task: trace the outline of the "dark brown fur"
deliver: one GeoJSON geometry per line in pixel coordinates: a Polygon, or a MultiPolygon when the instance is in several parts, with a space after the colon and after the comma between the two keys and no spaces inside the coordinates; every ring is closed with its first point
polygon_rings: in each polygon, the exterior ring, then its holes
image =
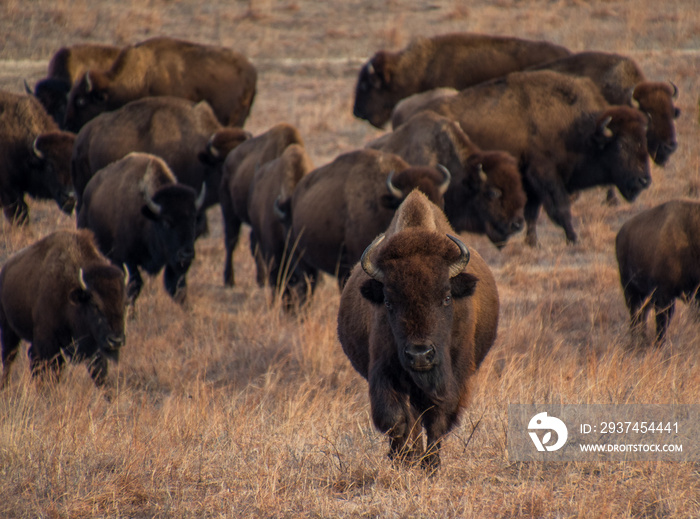
{"type": "Polygon", "coordinates": [[[402,191],[404,197],[417,186],[426,190],[434,202],[443,205],[442,198],[437,189],[444,179],[443,175],[434,168],[420,167],[413,168],[397,155],[376,150],[363,149],[341,155],[332,162],[311,172],[300,181],[288,202],[288,212],[291,216],[291,239],[296,243],[303,262],[314,268],[337,276],[341,286],[366,247],[376,235],[384,231],[389,224],[400,201],[388,192],[386,181],[389,174],[395,172],[391,182],[402,191]]]}
{"type": "Polygon", "coordinates": [[[233,253],[238,242],[240,228],[243,223],[250,224],[249,209],[248,205],[250,189],[256,171],[266,163],[279,157],[290,144],[298,144],[303,147],[303,139],[296,128],[286,123],[281,123],[271,127],[268,131],[248,140],[229,153],[224,163],[221,183],[219,193],[224,224],[226,255],[224,269],[224,284],[228,286],[234,286],[233,253]]]}
{"type": "Polygon", "coordinates": [[[457,95],[428,102],[422,107],[456,120],[475,143],[483,149],[505,150],[517,158],[528,199],[525,208],[528,245],[537,244],[536,223],[541,205],[555,223],[564,228],[568,242],[574,242],[578,239],[573,227],[570,206],[572,193],[598,185],[616,185],[626,199],[631,201],[651,183],[646,142],[647,118],[639,111],[626,106],[609,105],[590,79],[574,77],[547,70],[513,73],[503,78],[465,89],[457,95]]]}
{"type": "Polygon", "coordinates": [[[656,343],[663,343],[669,323],[674,312],[676,298],[683,298],[698,307],[700,300],[699,290],[700,282],[700,203],[696,201],[673,200],[642,212],[631,218],[622,226],[616,238],[616,252],[622,286],[631,317],[631,326],[633,333],[642,332],[647,314],[653,304],[656,315],[656,343]]]}
{"type": "Polygon", "coordinates": [[[72,88],[66,113],[65,127],[76,132],[88,121],[103,111],[114,110],[140,97],[169,95],[196,101],[207,100],[220,122],[225,125],[242,127],[249,113],[255,94],[257,74],[254,66],[241,54],[223,47],[203,45],[165,37],[158,37],[124,48],[108,71],[103,72],[91,70],[82,75],[72,88]]]}
{"type": "Polygon", "coordinates": [[[344,351],[357,371],[368,380],[372,417],[376,428],[390,436],[390,456],[409,458],[422,455],[421,426],[426,429],[427,449],[423,464],[434,470],[439,463],[439,450],[442,437],[454,427],[469,398],[469,380],[484,359],[496,337],[499,307],[498,292],[490,269],[475,250],[470,249],[470,260],[465,270],[450,279],[447,267],[459,257],[459,249],[446,235],[454,233],[444,214],[422,194],[414,191],[398,209],[381,243],[370,258],[384,273],[384,282],[370,278],[359,264],[354,268],[341,297],[338,318],[338,335],[344,351]],[[429,371],[416,371],[407,366],[403,350],[415,344],[429,345],[435,348],[436,363],[429,371]]]}
{"type": "Polygon", "coordinates": [[[378,51],[360,71],[356,88],[355,101],[353,113],[357,117],[368,120],[373,126],[381,127],[390,119],[392,110],[398,101],[413,94],[440,87],[452,87],[460,90],[487,80],[540,63],[544,63],[568,55],[569,51],[563,47],[547,42],[469,33],[455,33],[436,36],[432,38],[417,38],[406,48],[397,52],[378,51]]]}
{"type": "Polygon", "coordinates": [[[397,154],[410,164],[430,166],[441,164],[449,170],[452,176],[450,186],[444,196],[446,216],[457,231],[466,231],[485,234],[497,245],[502,246],[510,235],[521,230],[524,224],[523,213],[526,197],[515,159],[509,153],[496,151],[483,151],[471,141],[456,122],[432,112],[421,112],[396,130],[369,143],[367,147],[397,154]]]}
{"type": "Polygon", "coordinates": [[[28,218],[28,208],[24,200],[25,193],[34,198],[41,199],[53,199],[65,213],[70,214],[75,204],[70,175],[70,157],[75,139],[75,134],[62,132],[37,100],[31,96],[0,92],[0,201],[5,217],[10,221],[17,223],[25,223],[28,218]]]}
{"type": "Polygon", "coordinates": [[[4,387],[8,381],[11,365],[16,356],[21,339],[31,343],[29,350],[30,365],[33,373],[38,375],[48,367],[58,376],[66,356],[76,361],[87,360],[89,372],[97,385],[103,384],[108,373],[108,359],[118,360],[120,348],[124,341],[124,306],[125,302],[124,273],[121,269],[114,267],[98,252],[90,231],[57,231],[15,254],[6,262],[0,274],[0,324],[3,371],[0,387],[4,387]],[[82,288],[80,274],[81,268],[86,286],[82,288]]]}

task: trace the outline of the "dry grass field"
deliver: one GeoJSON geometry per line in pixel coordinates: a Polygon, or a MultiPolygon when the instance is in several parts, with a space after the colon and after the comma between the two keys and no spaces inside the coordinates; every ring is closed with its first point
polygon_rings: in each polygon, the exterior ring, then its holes
{"type": "MultiPolygon", "coordinates": [[[[39,386],[31,380],[24,346],[13,369],[10,385],[0,396],[0,518],[169,517],[289,517],[648,518],[700,516],[700,463],[647,462],[565,463],[513,463],[507,458],[508,403],[655,403],[696,404],[700,396],[700,324],[687,306],[680,304],[663,349],[629,351],[628,321],[614,255],[614,237],[623,221],[638,212],[672,198],[700,196],[700,137],[697,106],[700,89],[700,14],[695,0],[513,0],[435,1],[401,0],[326,2],[315,0],[125,0],[0,0],[0,88],[17,92],[42,77],[51,54],[62,45],[84,42],[133,43],[158,34],[230,46],[249,56],[259,69],[258,93],[246,127],[256,135],[283,120],[298,126],[317,167],[381,134],[351,114],[358,66],[379,48],[403,48],[413,35],[471,31],[551,40],[575,50],[610,50],[632,55],[652,80],[672,80],[679,88],[678,150],[664,169],[652,164],[653,185],[633,204],[603,205],[604,190],[585,191],[572,207],[581,242],[567,247],[562,230],[540,217],[538,249],[527,248],[518,234],[499,252],[486,238],[465,234],[461,237],[483,255],[496,276],[502,305],[498,339],[473,382],[472,401],[459,426],[444,442],[441,469],[431,478],[419,469],[396,468],[386,459],[387,440],[372,428],[366,382],[353,370],[340,348],[335,331],[339,294],[334,280],[327,277],[305,315],[285,315],[256,284],[247,242],[240,243],[235,258],[237,287],[225,289],[222,280],[224,250],[220,210],[209,210],[211,235],[198,241],[186,307],[177,306],[164,292],[161,278],[148,279],[127,326],[128,339],[119,365],[111,368],[111,403],[93,385],[83,365],[69,366],[57,386],[39,386]]],[[[0,261],[55,229],[74,227],[74,220],[58,211],[54,203],[30,202],[30,225],[20,230],[0,222],[0,261]]]]}

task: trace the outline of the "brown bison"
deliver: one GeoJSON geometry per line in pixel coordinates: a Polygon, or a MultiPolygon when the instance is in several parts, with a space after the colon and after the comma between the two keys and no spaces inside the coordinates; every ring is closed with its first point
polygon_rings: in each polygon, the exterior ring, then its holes
{"type": "Polygon", "coordinates": [[[196,101],[207,100],[222,124],[241,127],[248,116],[255,94],[257,75],[256,69],[243,55],[227,48],[203,45],[165,37],[158,37],[124,48],[115,60],[111,68],[104,72],[89,70],[78,79],[71,90],[66,111],[65,128],[76,132],[88,121],[100,113],[117,109],[128,102],[142,97],[170,95],[196,101]]]}
{"type": "Polygon", "coordinates": [[[228,286],[234,286],[233,253],[237,244],[242,223],[250,224],[249,210],[248,206],[250,187],[256,172],[262,165],[279,157],[290,144],[298,144],[303,147],[304,143],[297,129],[286,123],[281,123],[274,126],[267,131],[241,144],[226,157],[223,167],[222,178],[219,193],[221,208],[224,222],[226,255],[224,269],[224,284],[228,286]]]}
{"type": "Polygon", "coordinates": [[[376,150],[362,149],[341,155],[330,163],[313,171],[301,179],[290,198],[280,201],[279,207],[287,217],[287,224],[291,230],[290,242],[295,244],[303,262],[311,267],[337,276],[341,288],[366,247],[376,235],[384,231],[391,221],[396,209],[407,195],[416,188],[425,193],[433,202],[443,206],[443,196],[449,185],[450,177],[449,172],[431,167],[412,167],[397,155],[376,150]]]}
{"type": "Polygon", "coordinates": [[[47,76],[36,83],[33,91],[24,83],[28,93],[35,95],[48,112],[60,126],[64,123],[68,96],[74,82],[84,73],[88,70],[104,71],[109,69],[121,50],[120,46],[84,43],[60,48],[53,56],[49,63],[47,76]]]}
{"type": "Polygon", "coordinates": [[[101,169],[132,152],[142,152],[156,155],[164,159],[180,183],[191,186],[198,192],[206,185],[206,195],[197,229],[203,231],[206,227],[204,210],[217,203],[223,163],[230,150],[250,137],[249,133],[239,128],[223,127],[215,117],[209,105],[204,101],[198,103],[180,98],[164,96],[145,98],[130,102],[118,110],[101,114],[87,123],[77,135],[71,163],[71,173],[79,210],[83,191],[92,176],[101,169]]]}
{"type": "Polygon", "coordinates": [[[676,298],[683,298],[697,307],[700,303],[700,263],[697,258],[700,247],[700,203],[696,201],[673,200],[642,212],[628,220],[621,228],[616,237],[616,252],[622,286],[631,317],[631,327],[634,334],[641,334],[651,305],[656,309],[656,343],[662,343],[674,311],[676,298]]]}
{"type": "Polygon", "coordinates": [[[143,283],[138,266],[153,276],[165,267],[164,284],[168,293],[178,301],[184,301],[186,293],[186,274],[195,256],[194,244],[196,216],[203,203],[205,187],[198,195],[191,187],[180,184],[163,160],[153,155],[134,152],[98,171],[85,188],[82,206],[78,212],[78,227],[91,229],[101,251],[116,265],[125,265],[128,270],[130,279],[127,289],[128,301],[133,303],[140,291],[143,283]]]}
{"type": "Polygon", "coordinates": [[[451,182],[444,196],[445,212],[452,225],[458,232],[465,231],[486,234],[493,243],[500,247],[504,244],[510,235],[521,230],[524,226],[523,211],[526,199],[516,161],[509,153],[496,151],[481,151],[461,129],[458,123],[432,112],[420,112],[408,122],[395,130],[369,143],[367,147],[397,154],[412,165],[435,166],[442,163],[452,174],[451,182]]]}
{"type": "Polygon", "coordinates": [[[574,54],[534,68],[551,70],[569,75],[589,77],[599,88],[608,103],[615,105],[627,105],[637,108],[647,115],[649,119],[647,134],[647,148],[652,159],[659,165],[664,165],[677,147],[675,125],[674,120],[679,117],[680,111],[674,104],[674,100],[678,95],[678,89],[671,83],[648,81],[639,67],[631,58],[616,54],[590,51],[574,54]]]}
{"type": "Polygon", "coordinates": [[[25,193],[34,198],[41,199],[53,199],[65,213],[71,214],[75,204],[70,175],[70,158],[75,138],[74,134],[62,132],[37,100],[31,96],[21,95],[0,91],[0,201],[5,217],[12,222],[22,224],[26,222],[28,217],[28,208],[24,200],[25,193]]]}
{"type": "Polygon", "coordinates": [[[360,265],[355,267],[341,295],[338,317],[338,335],[343,349],[355,369],[368,381],[372,418],[375,426],[390,437],[390,457],[409,461],[423,455],[422,428],[427,432],[427,451],[421,461],[426,468],[434,469],[438,467],[441,440],[455,425],[469,398],[469,380],[482,362],[495,340],[498,322],[499,298],[493,275],[480,255],[456,238],[444,214],[421,193],[412,192],[398,209],[386,233],[378,237],[363,253],[360,265]]]}
{"type": "Polygon", "coordinates": [[[647,117],[638,110],[629,107],[608,104],[590,78],[570,76],[547,70],[510,73],[506,77],[463,90],[458,95],[430,101],[421,107],[457,121],[465,132],[482,149],[508,151],[518,160],[527,197],[525,216],[527,227],[526,242],[531,245],[537,244],[536,223],[541,205],[555,223],[564,228],[568,243],[576,242],[577,236],[573,228],[570,206],[572,193],[595,186],[614,184],[626,200],[633,201],[651,182],[646,141],[647,117]]]}
{"type": "Polygon", "coordinates": [[[248,201],[248,220],[251,226],[250,241],[251,251],[256,261],[258,284],[263,285],[267,282],[272,289],[281,292],[286,310],[304,304],[308,292],[313,291],[317,280],[317,271],[300,262],[294,250],[294,243],[287,239],[286,230],[275,209],[275,202],[280,196],[285,197],[294,190],[295,186],[303,176],[313,169],[313,164],[302,146],[298,144],[290,144],[284,151],[281,156],[262,165],[255,174],[250,186],[248,201]]]}
{"type": "Polygon", "coordinates": [[[379,51],[361,68],[357,82],[353,112],[356,117],[367,120],[373,125],[380,128],[390,119],[392,110],[401,99],[420,92],[440,87],[451,87],[459,90],[514,71],[522,70],[533,65],[554,60],[570,54],[566,48],[544,41],[534,41],[515,38],[467,33],[454,33],[427,38],[417,38],[404,49],[397,52],[379,51]]]}
{"type": "Polygon", "coordinates": [[[3,371],[0,387],[5,387],[21,339],[31,343],[28,353],[33,374],[37,375],[49,369],[58,377],[66,358],[76,361],[87,360],[89,371],[96,385],[103,385],[108,373],[108,359],[118,362],[120,349],[125,339],[124,329],[125,283],[123,270],[113,266],[98,251],[88,230],[73,231],[57,231],[15,254],[5,263],[0,274],[0,331],[3,371]]]}

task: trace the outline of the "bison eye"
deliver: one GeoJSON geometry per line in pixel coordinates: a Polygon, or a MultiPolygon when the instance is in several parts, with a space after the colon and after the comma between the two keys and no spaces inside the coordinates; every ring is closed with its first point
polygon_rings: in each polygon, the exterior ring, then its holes
{"type": "Polygon", "coordinates": [[[83,97],[80,97],[76,98],[76,105],[81,108],[85,106],[86,104],[86,99],[83,97]]]}
{"type": "Polygon", "coordinates": [[[384,300],[384,304],[385,306],[388,310],[392,310],[393,309],[393,305],[385,298],[384,300]]]}
{"type": "Polygon", "coordinates": [[[449,306],[452,302],[452,297],[449,295],[443,299],[442,304],[444,306],[449,306]]]}

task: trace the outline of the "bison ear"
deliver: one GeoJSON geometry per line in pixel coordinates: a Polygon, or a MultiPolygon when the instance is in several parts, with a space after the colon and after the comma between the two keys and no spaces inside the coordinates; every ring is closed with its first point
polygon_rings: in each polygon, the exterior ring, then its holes
{"type": "Polygon", "coordinates": [[[207,166],[215,166],[221,161],[216,158],[206,151],[200,151],[197,156],[199,162],[207,166]]]}
{"type": "Polygon", "coordinates": [[[78,306],[84,304],[88,302],[90,298],[90,293],[86,290],[80,288],[76,288],[70,292],[69,296],[69,300],[71,304],[78,306]]]}
{"type": "Polygon", "coordinates": [[[380,282],[372,278],[370,278],[361,285],[360,290],[362,296],[373,304],[379,305],[384,303],[384,299],[383,284],[380,282]]]}
{"type": "Polygon", "coordinates": [[[389,62],[388,55],[384,52],[380,50],[372,59],[368,70],[370,74],[370,80],[374,88],[379,89],[388,86],[391,80],[391,66],[389,62]]]}
{"type": "Polygon", "coordinates": [[[398,199],[394,196],[390,194],[385,194],[380,197],[380,202],[381,206],[387,209],[394,211],[399,207],[403,200],[402,199],[398,199]]]}
{"type": "Polygon", "coordinates": [[[472,296],[474,293],[478,279],[470,273],[461,273],[450,279],[452,297],[457,299],[472,296]]]}

